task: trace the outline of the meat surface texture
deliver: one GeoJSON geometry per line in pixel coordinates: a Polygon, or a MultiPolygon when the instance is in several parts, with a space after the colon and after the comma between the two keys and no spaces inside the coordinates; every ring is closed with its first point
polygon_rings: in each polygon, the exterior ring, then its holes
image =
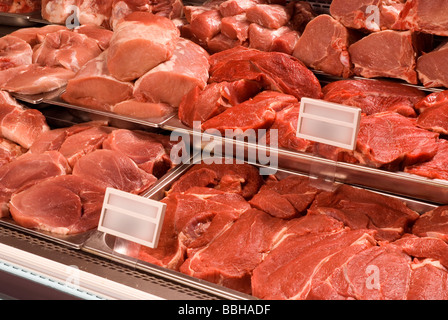
{"type": "Polygon", "coordinates": [[[24,40],[12,35],[8,35],[0,38],[0,70],[3,70],[19,66],[31,64],[32,60],[33,52],[31,46],[24,40]]]}
{"type": "Polygon", "coordinates": [[[354,106],[360,108],[364,114],[369,115],[387,111],[396,112],[404,116],[413,117],[417,117],[416,104],[427,95],[421,90],[395,82],[383,80],[342,80],[330,83],[323,88],[324,100],[350,106],[354,106]]]}
{"type": "Polygon", "coordinates": [[[4,0],[0,5],[0,12],[19,13],[29,13],[38,11],[41,7],[41,1],[39,0],[27,0],[23,1],[15,0],[4,0]]]}
{"type": "Polygon", "coordinates": [[[110,73],[117,79],[123,81],[129,81],[137,79],[159,64],[168,60],[172,57],[179,35],[179,31],[171,20],[167,18],[154,15],[150,13],[140,12],[134,12],[124,18],[117,26],[111,39],[107,55],[107,65],[110,73]]]}
{"type": "Polygon", "coordinates": [[[443,36],[448,36],[448,9],[445,2],[442,0],[437,0],[433,1],[429,0],[411,0],[406,2],[405,8],[402,13],[401,22],[403,28],[421,32],[443,36]]]}
{"type": "Polygon", "coordinates": [[[352,71],[353,67],[348,49],[355,38],[351,31],[335,19],[329,15],[323,14],[313,19],[306,27],[303,33],[299,39],[294,49],[293,55],[310,68],[322,71],[328,74],[346,78],[352,75],[352,71]]]}
{"type": "Polygon", "coordinates": [[[447,68],[446,68],[448,60],[448,43],[446,43],[439,46],[439,47],[432,51],[422,55],[418,58],[416,70],[417,70],[419,80],[427,87],[447,87],[448,83],[447,68]]]}
{"type": "Polygon", "coordinates": [[[448,206],[440,206],[440,207],[425,213],[419,217],[413,226],[412,233],[420,237],[433,237],[438,238],[448,243],[448,206]]]}
{"type": "Polygon", "coordinates": [[[56,234],[65,235],[76,234],[88,231],[97,227],[100,217],[104,195],[104,190],[87,179],[83,179],[79,177],[71,175],[66,175],[47,179],[24,190],[13,194],[9,207],[13,219],[20,225],[24,227],[49,232],[56,234]]]}

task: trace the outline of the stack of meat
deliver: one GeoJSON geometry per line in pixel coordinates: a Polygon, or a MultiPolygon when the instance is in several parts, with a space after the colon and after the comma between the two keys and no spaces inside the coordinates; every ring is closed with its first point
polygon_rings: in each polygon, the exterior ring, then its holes
{"type": "Polygon", "coordinates": [[[183,6],[182,0],[42,0],[42,5],[41,14],[44,19],[52,23],[65,25],[67,21],[73,21],[73,17],[76,16],[80,25],[91,24],[98,26],[102,26],[108,29],[114,30],[118,22],[123,18],[133,12],[149,12],[172,19],[182,18],[183,6]],[[77,8],[76,12],[74,8],[77,8]]]}
{"type": "Polygon", "coordinates": [[[194,166],[175,182],[162,201],[168,206],[158,249],[142,247],[137,257],[148,262],[165,267],[263,299],[396,299],[448,299],[447,220],[447,207],[439,207],[420,216],[400,200],[346,185],[335,185],[333,190],[320,190],[318,182],[303,176],[261,177],[257,168],[246,164],[202,164],[194,166]]]}
{"type": "Polygon", "coordinates": [[[171,142],[169,137],[148,132],[114,128],[101,121],[84,123],[65,128],[50,129],[41,113],[33,109],[26,109],[15,103],[9,96],[10,100],[2,99],[2,117],[0,125],[1,146],[0,191],[1,217],[11,216],[20,226],[60,234],[75,234],[95,228],[98,223],[106,188],[110,187],[132,193],[139,194],[147,190],[163,175],[174,166],[169,157],[176,142],[171,142]]]}
{"type": "Polygon", "coordinates": [[[170,19],[147,12],[134,12],[122,19],[118,24],[111,37],[108,48],[95,58],[86,63],[68,83],[62,99],[71,104],[138,118],[161,118],[171,114],[178,107],[183,96],[196,86],[203,88],[207,84],[209,67],[208,53],[198,45],[189,40],[181,38],[177,27],[170,19]]]}
{"type": "Polygon", "coordinates": [[[3,0],[0,4],[0,12],[15,13],[27,13],[38,12],[41,8],[41,0],[3,0]]]}
{"type": "Polygon", "coordinates": [[[23,28],[1,38],[0,39],[0,89],[15,93],[29,95],[44,93],[56,90],[66,85],[68,80],[74,77],[81,67],[90,60],[98,56],[108,44],[112,32],[95,26],[84,26],[74,30],[70,30],[64,26],[49,25],[43,27],[23,28]]]}
{"type": "Polygon", "coordinates": [[[422,83],[426,87],[448,86],[448,70],[443,62],[448,59],[448,49],[443,40],[440,46],[434,47],[438,42],[433,44],[433,35],[448,36],[447,6],[445,1],[417,0],[406,1],[398,0],[334,0],[330,8],[330,15],[321,15],[308,24],[296,46],[293,54],[308,66],[332,75],[348,77],[354,74],[368,78],[386,77],[400,79],[412,84],[422,83]]]}
{"type": "Polygon", "coordinates": [[[291,54],[298,40],[301,33],[308,22],[316,16],[311,7],[306,1],[294,1],[287,4],[285,0],[246,0],[242,1],[230,0],[210,0],[205,2],[200,6],[185,6],[184,10],[187,23],[181,27],[182,35],[200,44],[211,53],[215,53],[241,45],[265,51],[276,51],[291,54]]]}

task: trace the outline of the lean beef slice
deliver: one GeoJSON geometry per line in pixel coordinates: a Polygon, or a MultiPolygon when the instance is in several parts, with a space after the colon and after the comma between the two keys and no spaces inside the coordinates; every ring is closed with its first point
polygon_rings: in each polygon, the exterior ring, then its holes
{"type": "Polygon", "coordinates": [[[328,74],[346,78],[352,75],[352,71],[353,67],[348,49],[350,45],[354,42],[356,38],[353,32],[329,15],[324,14],[318,16],[308,23],[304,31],[298,40],[292,54],[310,68],[322,71],[328,74]]]}
{"type": "Polygon", "coordinates": [[[277,29],[287,24],[291,18],[292,13],[290,8],[282,5],[274,4],[259,4],[249,8],[245,11],[246,17],[250,22],[255,23],[263,27],[273,29],[277,29]]]}
{"type": "Polygon", "coordinates": [[[241,130],[243,133],[249,130],[269,129],[275,120],[277,112],[292,104],[297,103],[297,99],[293,96],[272,91],[263,91],[253,98],[233,107],[229,108],[215,117],[213,117],[202,124],[202,130],[218,130],[224,135],[226,130],[241,130]]]}
{"type": "Polygon", "coordinates": [[[31,64],[32,60],[33,52],[31,46],[25,41],[15,36],[11,35],[7,35],[0,38],[0,70],[3,70],[19,66],[31,64]]]}
{"type": "Polygon", "coordinates": [[[404,1],[398,0],[336,0],[331,2],[330,10],[330,14],[348,28],[359,29],[371,32],[390,29],[396,29],[400,30],[400,14],[404,8],[404,1]]]}
{"type": "Polygon", "coordinates": [[[417,125],[422,128],[429,130],[433,132],[439,133],[442,135],[448,135],[448,103],[446,104],[426,109],[418,116],[417,121],[417,125]]]}
{"type": "Polygon", "coordinates": [[[324,95],[323,99],[327,101],[360,108],[364,114],[369,115],[387,111],[396,112],[404,116],[411,117],[417,117],[416,106],[426,95],[424,92],[416,88],[395,82],[383,80],[362,80],[342,80],[333,82],[325,86],[322,90],[324,95]]]}
{"type": "Polygon", "coordinates": [[[171,115],[175,114],[175,108],[165,103],[142,102],[135,99],[129,99],[118,103],[111,107],[110,111],[113,113],[139,119],[165,119],[171,115]]]}
{"type": "Polygon", "coordinates": [[[238,80],[231,82],[221,82],[208,84],[203,90],[198,86],[191,90],[182,100],[179,106],[178,113],[179,119],[190,128],[194,128],[194,122],[198,122],[202,123],[219,114],[231,107],[242,103],[259,93],[261,89],[259,84],[255,82],[244,80],[238,80]]]}
{"type": "Polygon", "coordinates": [[[252,23],[249,27],[248,32],[248,36],[250,40],[249,47],[259,50],[264,51],[271,52],[269,51],[281,52],[292,55],[295,48],[299,40],[300,36],[298,32],[292,29],[288,26],[283,26],[277,29],[271,29],[260,26],[256,23],[252,23]]]}
{"type": "Polygon", "coordinates": [[[327,191],[319,193],[308,211],[308,214],[323,214],[328,215],[343,222],[346,226],[352,229],[371,229],[376,231],[375,239],[382,240],[391,241],[399,238],[410,229],[412,224],[419,218],[419,214],[413,210],[407,207],[405,203],[399,200],[365,190],[345,185],[341,185],[334,191],[327,191]]]}
{"type": "Polygon", "coordinates": [[[409,83],[414,84],[418,83],[416,68],[419,51],[419,40],[413,32],[409,31],[402,31],[386,30],[369,34],[349,47],[349,51],[352,62],[354,66],[354,74],[368,78],[384,77],[401,79],[409,83]]]}
{"type": "Polygon", "coordinates": [[[116,104],[132,98],[133,94],[133,83],[129,82],[119,81],[110,74],[107,67],[106,58],[106,52],[104,52],[97,57],[93,59],[84,65],[74,78],[68,81],[65,92],[60,96],[63,100],[71,104],[104,111],[111,111],[116,104]]]}
{"type": "Polygon", "coordinates": [[[165,103],[178,108],[182,99],[189,91],[198,86],[202,89],[206,86],[209,76],[208,70],[209,66],[208,59],[209,55],[203,48],[189,40],[180,38],[177,42],[176,47],[171,58],[167,61],[156,66],[141,77],[136,81],[133,94],[136,99],[143,102],[165,103]]]}
{"type": "Polygon", "coordinates": [[[441,206],[437,208],[425,213],[419,217],[412,227],[412,233],[420,237],[433,237],[441,239],[448,243],[448,206],[441,206]]]}
{"type": "Polygon", "coordinates": [[[405,117],[397,113],[389,112],[385,112],[362,117],[359,131],[355,156],[361,163],[371,167],[382,168],[393,170],[402,169],[403,167],[420,163],[430,160],[435,156],[438,146],[438,134],[417,127],[415,119],[405,117]]]}
{"type": "Polygon", "coordinates": [[[402,28],[442,36],[448,36],[448,9],[444,0],[408,0],[402,13],[401,20],[402,28]]]}
{"type": "Polygon", "coordinates": [[[13,193],[19,190],[31,186],[39,181],[55,176],[66,175],[72,171],[63,155],[56,151],[50,151],[42,154],[24,154],[13,161],[1,167],[0,168],[0,189],[1,215],[4,216],[8,216],[8,203],[13,193]]]}
{"type": "Polygon", "coordinates": [[[448,87],[447,65],[448,61],[448,43],[444,43],[432,51],[427,53],[420,56],[417,61],[417,65],[416,69],[418,74],[419,79],[425,87],[448,87]]]}
{"type": "Polygon", "coordinates": [[[297,59],[287,54],[279,52],[265,52],[254,49],[250,49],[241,46],[215,54],[210,57],[210,76],[209,83],[227,81],[234,81],[244,79],[259,82],[264,89],[269,90],[277,91],[292,95],[299,99],[303,97],[316,98],[322,98],[321,86],[315,75],[301,62],[297,59]]]}
{"type": "Polygon", "coordinates": [[[104,190],[109,187],[131,193],[139,194],[150,188],[158,180],[155,176],[146,172],[138,167],[137,164],[124,154],[120,152],[104,149],[98,149],[82,157],[77,161],[73,169],[73,175],[88,179],[95,182],[98,186],[101,186],[104,190]]]}
{"type": "Polygon", "coordinates": [[[97,227],[100,218],[104,195],[104,190],[87,179],[83,179],[79,177],[71,175],[65,175],[52,178],[46,179],[24,190],[14,193],[9,206],[12,218],[22,227],[30,228],[62,235],[76,234],[88,231],[97,227]]]}
{"type": "Polygon", "coordinates": [[[425,162],[405,167],[404,170],[405,172],[414,174],[431,179],[435,179],[448,180],[448,141],[442,139],[437,142],[437,152],[433,158],[425,162]]]}
{"type": "Polygon", "coordinates": [[[206,2],[201,6],[184,6],[185,17],[188,23],[188,31],[191,36],[190,38],[202,46],[206,47],[208,42],[214,37],[220,33],[221,27],[221,22],[222,16],[219,10],[219,3],[215,4],[206,2]]]}
{"type": "Polygon", "coordinates": [[[168,60],[172,57],[179,35],[179,31],[172,21],[167,18],[144,12],[134,12],[127,16],[118,24],[110,41],[109,47],[107,51],[107,66],[111,75],[122,81],[129,81],[137,79],[159,64],[168,60]]]}
{"type": "Polygon", "coordinates": [[[227,16],[222,18],[221,23],[221,34],[229,38],[229,39],[238,40],[242,43],[248,39],[249,35],[249,28],[251,24],[246,18],[245,14],[237,14],[239,15],[227,16]]]}
{"type": "Polygon", "coordinates": [[[79,71],[82,66],[90,60],[98,56],[102,51],[98,45],[97,41],[83,34],[81,34],[67,30],[62,30],[51,33],[46,36],[42,43],[35,47],[33,55],[33,63],[35,63],[43,66],[58,67],[63,67],[74,72],[79,71]]]}

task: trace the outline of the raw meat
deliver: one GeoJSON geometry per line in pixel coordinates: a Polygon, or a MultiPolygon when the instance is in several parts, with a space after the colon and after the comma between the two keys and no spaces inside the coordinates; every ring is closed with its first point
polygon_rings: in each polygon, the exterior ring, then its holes
{"type": "Polygon", "coordinates": [[[1,167],[0,168],[0,191],[1,215],[4,217],[9,215],[8,210],[8,203],[13,193],[19,190],[30,186],[40,181],[50,177],[58,176],[68,174],[71,170],[65,158],[58,151],[50,151],[42,154],[24,154],[13,161],[1,167]]]}
{"type": "Polygon", "coordinates": [[[210,57],[210,82],[234,81],[243,79],[257,81],[262,85],[264,89],[277,91],[292,95],[299,99],[303,97],[318,98],[322,98],[321,86],[315,75],[301,62],[297,59],[289,55],[278,52],[265,52],[240,46],[238,47],[215,54],[210,57]]]}
{"type": "Polygon", "coordinates": [[[10,35],[8,35],[0,38],[0,71],[3,70],[19,66],[31,64],[33,52],[29,44],[23,40],[17,37],[10,35]]]}
{"type": "Polygon", "coordinates": [[[218,130],[224,135],[226,130],[241,130],[243,133],[249,130],[269,129],[274,122],[276,117],[276,113],[292,104],[297,103],[297,99],[293,96],[272,91],[263,91],[253,98],[242,103],[229,108],[218,115],[204,122],[202,125],[202,130],[218,130]]]}
{"type": "Polygon", "coordinates": [[[412,271],[410,287],[406,298],[409,300],[448,300],[448,271],[445,267],[441,266],[439,262],[430,259],[426,259],[420,262],[416,262],[412,264],[412,271]]]}
{"type": "Polygon", "coordinates": [[[176,47],[171,58],[167,61],[153,68],[135,82],[134,93],[136,100],[143,102],[165,103],[178,108],[183,97],[191,90],[198,85],[202,90],[207,83],[209,76],[208,71],[209,67],[208,58],[208,54],[203,48],[189,40],[180,38],[177,42],[176,47]]]}
{"type": "Polygon", "coordinates": [[[246,18],[245,14],[238,14],[240,15],[229,16],[223,17],[221,21],[221,33],[231,39],[241,41],[241,43],[247,40],[249,36],[249,27],[251,24],[246,18]]]}
{"type": "Polygon", "coordinates": [[[288,237],[275,247],[264,260],[254,269],[252,279],[252,294],[261,299],[269,299],[280,300],[289,299],[294,300],[306,299],[312,288],[312,282],[320,278],[320,272],[324,271],[331,262],[336,258],[332,266],[336,268],[344,264],[344,260],[375,245],[370,230],[351,230],[343,229],[330,232],[313,233],[288,237]],[[343,256],[344,259],[336,259],[343,256]]]}
{"type": "Polygon", "coordinates": [[[234,47],[239,46],[243,44],[243,42],[237,39],[232,39],[221,33],[218,34],[211,39],[207,41],[207,51],[212,54],[215,53],[234,48],[234,47]]]}
{"type": "Polygon", "coordinates": [[[86,179],[71,175],[66,175],[47,179],[24,190],[13,194],[9,205],[12,217],[20,226],[63,235],[78,234],[96,228],[98,225],[102,207],[104,195],[104,190],[98,186],[86,179]]]}
{"type": "Polygon", "coordinates": [[[416,68],[418,51],[417,48],[417,41],[415,35],[410,31],[400,31],[387,30],[373,33],[372,33],[351,45],[349,51],[354,68],[354,74],[368,78],[381,77],[385,77],[401,79],[413,84],[418,84],[416,68]],[[385,42],[389,45],[384,46],[385,42]]]}
{"type": "Polygon", "coordinates": [[[130,99],[118,103],[113,106],[110,111],[116,114],[122,115],[139,119],[162,119],[174,114],[176,110],[171,106],[164,103],[160,103],[142,102],[135,99],[130,99]]]}
{"type": "Polygon", "coordinates": [[[328,74],[346,78],[351,76],[353,67],[348,49],[356,38],[352,31],[351,31],[329,15],[323,14],[313,19],[306,27],[302,35],[298,40],[292,54],[310,68],[322,71],[328,74]]]}
{"type": "Polygon", "coordinates": [[[102,145],[103,149],[107,149],[120,152],[125,154],[137,164],[143,170],[159,178],[163,176],[167,171],[173,167],[173,164],[168,153],[162,143],[156,139],[153,135],[150,135],[143,131],[133,131],[125,129],[118,129],[110,133],[107,138],[103,141],[102,145]]]}
{"type": "Polygon", "coordinates": [[[448,87],[447,65],[448,61],[448,43],[442,44],[434,50],[420,56],[417,61],[417,65],[416,69],[418,74],[419,79],[425,87],[448,87]]]}
{"type": "Polygon", "coordinates": [[[252,6],[245,11],[247,20],[253,23],[256,23],[261,26],[267,28],[273,29],[277,29],[287,24],[291,18],[291,10],[287,7],[281,5],[273,4],[257,4],[259,5],[252,6]]]}
{"type": "Polygon", "coordinates": [[[425,213],[419,217],[415,223],[412,228],[412,233],[420,237],[433,237],[441,239],[448,243],[448,206],[440,206],[440,207],[425,213]]]}
{"type": "Polygon", "coordinates": [[[429,108],[425,110],[418,116],[417,121],[417,126],[424,129],[434,132],[439,133],[442,135],[448,135],[448,102],[447,104],[429,108]]]}
{"type": "Polygon", "coordinates": [[[416,109],[421,113],[428,109],[428,108],[435,107],[439,107],[448,104],[448,90],[445,91],[435,92],[428,95],[419,101],[415,106],[416,109]]]}
{"type": "Polygon", "coordinates": [[[437,152],[433,158],[425,162],[405,167],[404,171],[408,173],[414,174],[432,179],[437,179],[448,180],[448,141],[440,139],[437,144],[437,152]]]}
{"type": "Polygon", "coordinates": [[[16,0],[3,0],[1,4],[0,5],[0,12],[19,13],[29,13],[34,12],[39,10],[41,6],[41,1],[39,0],[26,0],[22,1],[16,0]]]}
{"type": "Polygon", "coordinates": [[[108,71],[106,60],[106,52],[104,52],[96,58],[85,64],[73,79],[69,80],[65,92],[60,96],[63,100],[71,104],[94,109],[106,111],[111,111],[114,105],[118,103],[132,98],[133,86],[132,82],[125,82],[115,79],[108,71]]]}
{"type": "Polygon", "coordinates": [[[31,95],[50,92],[65,86],[69,80],[76,75],[73,71],[60,67],[46,67],[35,64],[30,64],[30,65],[8,69],[7,71],[12,71],[4,78],[0,75],[0,88],[7,91],[27,95],[31,95]]]}
{"type": "Polygon", "coordinates": [[[403,10],[401,20],[402,28],[408,29],[416,31],[444,36],[448,36],[448,9],[444,0],[408,0],[403,10]]]}
{"type": "Polygon", "coordinates": [[[353,230],[362,229],[372,229],[378,233],[374,236],[380,241],[392,241],[399,238],[410,229],[411,225],[419,218],[419,214],[407,207],[403,201],[365,190],[345,185],[341,185],[334,191],[328,191],[319,193],[308,212],[309,215],[320,214],[328,215],[343,222],[346,226],[353,230]]]}
{"type": "Polygon", "coordinates": [[[158,180],[155,176],[146,172],[141,169],[128,157],[123,153],[105,149],[98,149],[84,156],[77,161],[73,169],[73,175],[88,179],[89,181],[93,181],[104,190],[109,187],[131,193],[139,194],[150,188],[158,180]]]}
{"type": "Polygon", "coordinates": [[[98,56],[102,51],[98,45],[97,41],[85,35],[67,30],[62,30],[48,34],[40,45],[34,49],[33,58],[33,63],[35,63],[43,66],[56,67],[63,67],[74,72],[79,71],[82,66],[90,60],[98,56]]]}
{"type": "Polygon", "coordinates": [[[185,15],[187,20],[189,24],[188,27],[191,34],[199,45],[206,46],[209,40],[218,35],[221,29],[221,22],[222,16],[217,8],[202,6],[188,6],[184,8],[185,10],[185,15]]]}
{"type": "Polygon", "coordinates": [[[393,170],[399,169],[405,166],[421,163],[432,159],[435,155],[437,151],[438,134],[417,127],[414,119],[405,117],[397,113],[385,112],[363,117],[361,121],[355,156],[362,164],[378,168],[383,168],[393,170]]]}
{"type": "Polygon", "coordinates": [[[292,55],[300,36],[298,32],[294,30],[287,26],[284,26],[277,29],[271,29],[262,27],[257,24],[252,23],[248,29],[250,42],[249,47],[259,50],[268,52],[272,51],[281,52],[292,55]]]}
{"type": "Polygon", "coordinates": [[[0,167],[12,161],[26,152],[26,149],[25,149],[17,144],[7,139],[0,138],[0,167]]]}
{"type": "Polygon", "coordinates": [[[355,29],[361,29],[369,32],[396,28],[400,29],[400,14],[404,7],[403,1],[399,0],[336,0],[331,2],[330,9],[331,15],[347,27],[355,29]]]}
{"type": "Polygon", "coordinates": [[[72,30],[76,33],[83,34],[96,41],[101,50],[105,50],[109,47],[110,39],[111,39],[113,35],[113,31],[107,29],[103,27],[91,24],[85,24],[74,29],[72,30]]]}
{"type": "Polygon", "coordinates": [[[275,121],[266,134],[266,136],[260,139],[260,143],[264,143],[269,146],[274,146],[277,144],[279,148],[301,152],[313,152],[314,142],[297,137],[297,127],[300,109],[300,104],[293,104],[277,113],[275,121]],[[273,133],[276,138],[272,137],[273,133]]]}
{"type": "Polygon", "coordinates": [[[302,34],[307,24],[314,19],[318,15],[314,11],[310,3],[306,1],[294,1],[289,3],[290,6],[292,6],[292,13],[293,11],[292,17],[289,23],[292,27],[292,29],[297,30],[301,34],[302,34]]]}
{"type": "Polygon", "coordinates": [[[193,187],[206,187],[229,193],[236,193],[242,196],[246,199],[252,198],[259,190],[264,181],[255,167],[248,164],[230,164],[226,163],[220,164],[210,164],[203,163],[195,165],[186,173],[175,182],[168,193],[182,193],[193,187]]]}
{"type": "Polygon", "coordinates": [[[291,176],[276,182],[271,182],[262,186],[260,190],[250,201],[251,206],[270,214],[271,216],[283,219],[289,219],[298,217],[305,214],[308,208],[314,200],[319,191],[319,190],[312,186],[308,177],[295,176],[291,176]]]}
{"type": "Polygon", "coordinates": [[[240,1],[234,0],[229,0],[222,2],[219,6],[219,10],[223,17],[228,17],[237,15],[245,13],[248,9],[261,3],[263,3],[263,1],[257,0],[244,0],[240,1]]]}
{"type": "Polygon", "coordinates": [[[175,49],[180,33],[172,21],[167,18],[144,12],[133,12],[122,20],[117,26],[112,37],[107,53],[107,64],[110,74],[119,80],[124,81],[129,81],[137,79],[159,64],[170,59],[175,49]]]}
{"type": "Polygon", "coordinates": [[[396,112],[404,116],[411,117],[418,116],[415,109],[417,103],[427,95],[424,92],[416,88],[395,82],[383,80],[342,80],[333,82],[325,86],[322,90],[324,95],[323,99],[327,101],[360,108],[364,114],[370,115],[387,111],[396,112]]]}
{"type": "Polygon", "coordinates": [[[67,26],[57,25],[53,25],[49,24],[51,25],[47,25],[40,27],[31,27],[18,29],[9,34],[9,35],[17,37],[25,41],[32,47],[42,42],[45,38],[47,34],[58,31],[63,30],[67,30],[67,26]]]}
{"type": "Polygon", "coordinates": [[[35,109],[28,109],[16,104],[0,104],[0,136],[16,143],[27,149],[30,148],[33,143],[38,140],[41,134],[49,130],[49,127],[43,114],[39,111],[35,109]]]}
{"type": "Polygon", "coordinates": [[[177,271],[185,259],[187,252],[193,253],[211,241],[229,228],[235,220],[246,212],[251,209],[249,204],[239,194],[229,194],[219,190],[198,187],[194,187],[185,193],[172,193],[160,201],[167,204],[164,223],[161,233],[158,247],[154,249],[143,247],[139,254],[139,258],[145,261],[166,267],[177,271]]]}
{"type": "Polygon", "coordinates": [[[191,90],[182,100],[178,110],[178,115],[180,120],[191,128],[194,128],[194,122],[198,122],[202,123],[219,114],[231,107],[242,103],[258,94],[261,89],[259,85],[255,82],[244,80],[238,80],[240,81],[212,83],[206,86],[203,90],[198,86],[191,90]]]}

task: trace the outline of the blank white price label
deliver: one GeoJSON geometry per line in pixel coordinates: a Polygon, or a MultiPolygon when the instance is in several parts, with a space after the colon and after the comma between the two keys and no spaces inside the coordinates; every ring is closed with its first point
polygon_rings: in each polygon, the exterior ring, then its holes
{"type": "Polygon", "coordinates": [[[107,188],[98,227],[98,230],[148,247],[156,248],[158,243],[159,238],[163,223],[166,208],[166,204],[123,191],[111,188],[107,188]]]}
{"type": "Polygon", "coordinates": [[[321,100],[306,98],[302,98],[298,122],[297,137],[346,149],[353,150],[356,148],[356,142],[358,134],[361,117],[361,108],[346,106],[321,100]]]}

